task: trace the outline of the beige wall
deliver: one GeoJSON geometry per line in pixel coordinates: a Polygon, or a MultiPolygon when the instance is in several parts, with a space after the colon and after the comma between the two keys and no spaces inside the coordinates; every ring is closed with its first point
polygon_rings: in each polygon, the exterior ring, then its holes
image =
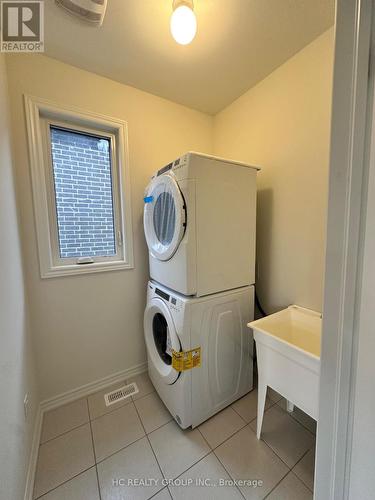
{"type": "Polygon", "coordinates": [[[257,244],[258,278],[257,288],[264,308],[269,312],[293,303],[321,311],[323,285],[329,141],[333,46],[333,29],[326,32],[216,116],[214,122],[214,153],[262,166],[258,179],[258,225],[257,244]]]}
{"type": "Polygon", "coordinates": [[[37,407],[39,402],[35,383],[33,357],[23,278],[16,206],[14,190],[7,92],[4,55],[0,53],[0,243],[0,402],[0,499],[22,500],[23,496],[26,474],[37,407]],[[24,416],[23,402],[25,393],[28,393],[31,406],[27,421],[24,416]]]}
{"type": "Polygon", "coordinates": [[[138,90],[42,56],[18,54],[7,58],[14,138],[17,145],[15,156],[28,289],[32,311],[32,324],[35,337],[39,379],[42,399],[51,397],[146,361],[143,337],[143,315],[146,293],[145,287],[148,276],[148,262],[142,227],[143,192],[151,174],[162,165],[190,149],[207,152],[212,152],[212,118],[208,116],[138,90]],[[24,93],[123,119],[128,122],[132,197],[135,269],[131,270],[41,280],[39,273],[25,127],[25,121],[22,97],[24,93]]]}

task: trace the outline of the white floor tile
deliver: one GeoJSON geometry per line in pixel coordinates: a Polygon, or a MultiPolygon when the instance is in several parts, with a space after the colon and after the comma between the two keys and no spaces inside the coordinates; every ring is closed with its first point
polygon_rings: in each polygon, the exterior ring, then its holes
{"type": "MultiPolygon", "coordinates": [[[[297,407],[295,405],[293,412],[289,413],[295,419],[314,434],[316,434],[316,429],[317,425],[316,421],[297,407]]],[[[287,402],[285,398],[282,398],[277,404],[285,411],[287,411],[287,402]]]]}
{"type": "Polygon", "coordinates": [[[281,400],[282,396],[276,391],[270,387],[268,387],[267,390],[267,397],[274,403],[276,403],[281,400]]]}
{"type": "Polygon", "coordinates": [[[264,498],[287,473],[288,469],[270,448],[263,442],[257,439],[254,432],[247,426],[238,432],[215,450],[215,453],[233,479],[252,481],[250,483],[239,486],[241,491],[246,498],[259,500],[264,498]]]}
{"type": "Polygon", "coordinates": [[[60,407],[45,413],[43,417],[43,421],[41,439],[41,443],[43,443],[88,422],[89,418],[87,404],[87,399],[82,399],[60,407]]]}
{"type": "Polygon", "coordinates": [[[65,434],[45,443],[40,446],[35,480],[34,493],[34,498],[37,498],[93,466],[95,463],[90,429],[90,425],[86,424],[65,434]]]}
{"type": "Polygon", "coordinates": [[[147,372],[141,374],[134,377],[128,379],[127,382],[129,384],[134,382],[136,383],[139,390],[139,391],[136,395],[132,396],[132,397],[134,401],[139,399],[153,392],[155,392],[155,389],[149,377],[147,372]]]}
{"type": "Polygon", "coordinates": [[[313,448],[297,463],[293,469],[293,471],[311,491],[313,491],[314,485],[315,460],[315,448],[313,448]]]}
{"type": "Polygon", "coordinates": [[[209,453],[210,449],[200,433],[197,429],[182,431],[174,421],[172,421],[148,435],[159,463],[167,479],[175,478],[202,458],[209,453]]]}
{"type": "Polygon", "coordinates": [[[153,495],[152,500],[171,500],[172,498],[168,490],[168,488],[165,488],[159,492],[154,496],[153,495]]]}
{"type": "Polygon", "coordinates": [[[147,434],[153,431],[172,420],[172,416],[171,415],[159,397],[156,392],[150,394],[135,401],[135,405],[137,409],[147,434]]]}
{"type": "Polygon", "coordinates": [[[105,403],[104,396],[105,394],[122,387],[126,385],[125,380],[116,384],[114,384],[98,392],[93,394],[88,397],[88,401],[90,417],[91,420],[111,412],[123,406],[132,402],[131,397],[119,402],[113,404],[107,407],[105,403]]]}
{"type": "MultiPolygon", "coordinates": [[[[91,417],[92,432],[100,477],[101,500],[146,499],[164,500],[195,499],[214,500],[241,499],[240,491],[233,485],[234,480],[263,481],[256,486],[243,484],[239,488],[245,498],[260,500],[269,494],[269,500],[311,500],[314,474],[315,437],[308,429],[311,423],[308,416],[296,408],[291,417],[284,409],[286,400],[280,399],[277,405],[267,397],[261,442],[257,440],[255,434],[256,425],[257,395],[256,389],[205,422],[198,429],[182,431],[176,424],[156,393],[146,373],[88,397],[89,411],[86,398],[45,413],[33,497],[43,500],[100,500],[89,419],[91,417]],[[104,393],[133,381],[139,385],[140,393],[134,398],[107,408],[104,402],[104,393]],[[157,484],[134,486],[120,482],[116,487],[114,480],[141,479],[154,478],[157,484]],[[198,481],[209,480],[213,483],[226,480],[226,486],[201,486],[198,481]],[[170,484],[169,489],[165,485],[159,465],[167,479],[179,479],[182,484],[170,484]],[[291,474],[283,462],[294,468],[291,474]],[[151,446],[145,434],[144,428],[148,434],[151,446]]],[[[279,395],[273,391],[272,397],[279,400],[279,395]]]]}
{"type": "MultiPolygon", "coordinates": [[[[290,468],[294,466],[308,450],[314,446],[314,436],[300,424],[281,409],[278,405],[274,405],[264,413],[261,437],[290,468]]],[[[256,432],[256,419],[250,423],[251,428],[256,432]]]]}
{"type": "Polygon", "coordinates": [[[128,445],[134,442],[145,435],[142,425],[133,403],[120,408],[115,411],[93,420],[91,424],[95,449],[96,458],[98,462],[128,445]]]}
{"type": "Polygon", "coordinates": [[[313,500],[313,495],[312,493],[291,471],[271,493],[267,498],[267,500],[313,500]]]}
{"type": "Polygon", "coordinates": [[[60,486],[54,490],[39,498],[41,500],[100,500],[96,470],[94,467],[79,475],[60,486]]]}
{"type": "MultiPolygon", "coordinates": [[[[258,393],[256,389],[253,390],[240,399],[235,402],[231,405],[234,410],[239,414],[246,423],[248,423],[257,417],[257,401],[258,393]]],[[[265,409],[269,408],[274,403],[268,398],[266,398],[265,409]]]]}
{"type": "Polygon", "coordinates": [[[189,500],[193,498],[195,500],[241,500],[242,496],[236,487],[227,483],[232,481],[224,468],[215,455],[212,453],[204,458],[179,477],[176,481],[181,481],[181,486],[170,486],[170,488],[173,500],[189,500]],[[222,484],[221,481],[227,481],[226,485],[222,484]]]}
{"type": "Polygon", "coordinates": [[[152,496],[164,487],[162,483],[162,476],[156,460],[147,438],[146,437],[134,443],[100,463],[97,467],[102,500],[120,500],[124,499],[141,500],[146,500],[152,496]],[[152,480],[147,487],[145,484],[134,485],[128,481],[137,480],[143,482],[152,480]]]}
{"type": "Polygon", "coordinates": [[[211,448],[215,448],[237,431],[246,425],[246,422],[229,406],[199,426],[199,429],[211,448]]]}

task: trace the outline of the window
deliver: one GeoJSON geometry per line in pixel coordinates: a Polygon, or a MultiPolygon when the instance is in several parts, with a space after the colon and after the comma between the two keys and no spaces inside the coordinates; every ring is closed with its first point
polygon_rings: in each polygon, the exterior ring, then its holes
{"type": "Polygon", "coordinates": [[[95,257],[112,257],[116,255],[116,244],[113,200],[111,160],[110,149],[111,145],[110,138],[104,138],[51,126],[50,131],[52,163],[57,222],[59,253],[62,259],[73,258],[77,259],[95,257]]]}
{"type": "Polygon", "coordinates": [[[106,117],[88,114],[65,108],[61,108],[33,98],[25,97],[26,106],[34,201],[41,275],[45,277],[101,271],[133,267],[131,232],[130,191],[126,149],[126,123],[106,117]]]}

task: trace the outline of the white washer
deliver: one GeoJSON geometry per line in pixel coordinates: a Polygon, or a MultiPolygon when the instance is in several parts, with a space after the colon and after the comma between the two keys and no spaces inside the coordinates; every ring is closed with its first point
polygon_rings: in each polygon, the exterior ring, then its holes
{"type": "Polygon", "coordinates": [[[246,325],[253,319],[254,301],[254,287],[250,286],[201,298],[189,298],[171,291],[165,287],[153,282],[148,283],[147,305],[144,316],[144,329],[148,358],[148,372],[157,392],[172,415],[182,428],[195,427],[251,390],[253,386],[253,338],[246,325]],[[201,366],[182,372],[177,372],[172,366],[171,349],[178,351],[187,351],[197,347],[201,347],[201,366]]]}
{"type": "Polygon", "coordinates": [[[256,176],[258,168],[236,162],[202,154],[190,152],[158,171],[153,177],[145,192],[144,221],[145,236],[149,250],[150,274],[152,279],[182,294],[201,296],[253,284],[255,280],[256,195],[256,176]]]}

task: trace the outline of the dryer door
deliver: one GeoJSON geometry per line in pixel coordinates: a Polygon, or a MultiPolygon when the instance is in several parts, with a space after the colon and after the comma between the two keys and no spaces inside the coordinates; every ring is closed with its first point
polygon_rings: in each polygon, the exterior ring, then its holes
{"type": "Polygon", "coordinates": [[[149,362],[153,364],[161,379],[167,384],[172,384],[177,380],[179,373],[172,366],[172,350],[181,351],[181,346],[173,321],[172,317],[168,308],[164,301],[158,298],[153,298],[147,306],[144,315],[144,329],[146,345],[149,358],[149,362]]]}
{"type": "Polygon", "coordinates": [[[156,258],[163,261],[169,260],[177,250],[180,243],[184,235],[186,224],[186,209],[183,196],[174,177],[170,174],[164,174],[153,179],[146,192],[144,211],[144,230],[147,243],[150,253],[156,258]]]}

